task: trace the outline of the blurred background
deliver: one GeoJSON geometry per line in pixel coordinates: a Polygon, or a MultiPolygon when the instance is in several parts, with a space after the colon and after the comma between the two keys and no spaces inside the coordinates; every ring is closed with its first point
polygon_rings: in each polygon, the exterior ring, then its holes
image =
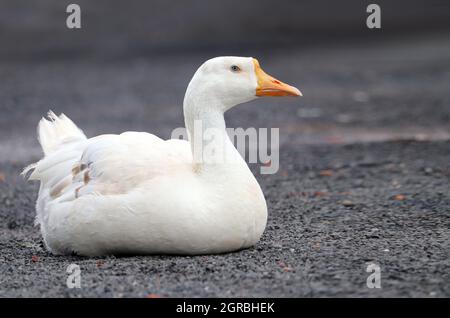
{"type": "Polygon", "coordinates": [[[126,130],[148,130],[168,139],[172,129],[183,125],[182,102],[185,88],[196,69],[206,59],[221,55],[240,55],[257,57],[267,72],[300,88],[305,96],[297,100],[265,99],[234,109],[227,114],[228,127],[280,127],[282,143],[338,143],[405,138],[448,138],[450,110],[450,3],[445,0],[376,1],[381,8],[381,29],[368,29],[366,25],[366,7],[372,1],[270,1],[266,0],[244,1],[132,1],[80,0],[76,2],[81,8],[81,29],[67,29],[66,24],[66,7],[72,1],[50,1],[3,0],[0,5],[0,156],[7,160],[13,149],[16,156],[41,153],[34,139],[34,132],[38,119],[50,109],[68,114],[89,135],[126,130]],[[26,145],[18,150],[17,144],[26,145]]]}

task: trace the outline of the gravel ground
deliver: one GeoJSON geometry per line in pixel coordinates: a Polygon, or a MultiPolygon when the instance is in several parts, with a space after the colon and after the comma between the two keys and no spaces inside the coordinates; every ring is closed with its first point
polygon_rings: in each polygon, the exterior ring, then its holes
{"type": "Polygon", "coordinates": [[[450,41],[443,37],[416,39],[412,41],[316,49],[259,51],[243,50],[234,54],[257,56],[268,72],[299,87],[306,97],[300,99],[265,99],[231,110],[227,117],[229,127],[280,127],[280,171],[275,175],[256,175],[267,198],[269,210],[268,226],[260,243],[254,248],[230,254],[193,257],[156,256],[90,258],[53,256],[44,250],[38,229],[33,227],[34,205],[38,185],[25,183],[18,174],[25,165],[39,158],[40,152],[35,137],[35,127],[40,117],[50,108],[57,112],[65,112],[90,135],[128,130],[146,130],[168,138],[172,129],[183,125],[181,103],[187,82],[201,61],[219,52],[192,53],[187,56],[146,57],[115,61],[83,60],[58,60],[34,62],[0,63],[0,98],[2,110],[0,120],[0,297],[30,296],[35,297],[144,297],[151,294],[167,297],[186,296],[294,296],[450,297],[449,251],[450,199],[450,146],[449,137],[450,102],[448,92],[450,80],[450,41]],[[66,268],[71,262],[81,266],[82,289],[66,288],[66,268]],[[366,288],[367,265],[373,262],[381,266],[381,289],[366,288]]]}

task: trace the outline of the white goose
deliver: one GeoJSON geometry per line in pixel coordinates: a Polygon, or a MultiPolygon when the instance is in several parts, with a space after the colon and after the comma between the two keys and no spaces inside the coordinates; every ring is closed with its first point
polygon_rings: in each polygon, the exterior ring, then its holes
{"type": "Polygon", "coordinates": [[[23,173],[32,172],[28,179],[41,181],[36,207],[36,222],[40,227],[46,247],[54,254],[74,253],[89,256],[111,254],[200,254],[228,252],[252,246],[259,240],[266,226],[267,208],[264,196],[259,185],[246,164],[227,136],[223,113],[235,105],[249,101],[259,96],[301,96],[300,91],[269,76],[260,67],[257,59],[240,57],[219,57],[207,61],[196,72],[187,89],[184,100],[184,115],[190,141],[171,139],[165,141],[151,134],[143,132],[126,132],[119,135],[102,135],[88,139],[74,123],[63,114],[58,117],[50,111],[48,120],[43,117],[38,126],[38,137],[45,155],[43,159],[25,169],[23,173]],[[214,138],[203,138],[210,130],[214,131],[214,138]]]}

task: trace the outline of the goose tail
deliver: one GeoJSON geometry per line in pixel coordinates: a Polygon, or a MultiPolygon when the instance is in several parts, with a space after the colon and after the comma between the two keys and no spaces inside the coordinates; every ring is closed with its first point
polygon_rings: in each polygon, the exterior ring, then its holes
{"type": "Polygon", "coordinates": [[[30,171],[34,171],[29,175],[28,179],[32,180],[35,179],[40,179],[35,172],[39,164],[51,154],[59,149],[64,144],[68,144],[77,141],[86,140],[86,137],[82,130],[78,128],[70,118],[63,114],[58,116],[53,112],[49,110],[47,118],[43,117],[38,124],[37,131],[38,140],[43,150],[44,154],[43,160],[28,166],[23,170],[22,175],[26,176],[30,171]]]}
{"type": "Polygon", "coordinates": [[[48,118],[42,118],[39,123],[37,129],[38,135],[38,139],[40,143],[45,155],[47,155],[57,149],[60,144],[73,140],[78,139],[86,139],[86,137],[82,131],[74,124],[72,120],[63,114],[58,116],[50,110],[48,113],[48,118]]]}

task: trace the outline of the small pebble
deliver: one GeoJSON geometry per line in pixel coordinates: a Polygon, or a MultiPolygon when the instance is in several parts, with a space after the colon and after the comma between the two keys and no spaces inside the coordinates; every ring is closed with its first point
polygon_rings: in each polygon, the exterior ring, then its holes
{"type": "Polygon", "coordinates": [[[355,205],[354,202],[353,202],[349,200],[343,200],[342,202],[342,206],[343,205],[347,207],[350,207],[355,205]]]}
{"type": "Polygon", "coordinates": [[[333,176],[334,174],[334,172],[332,170],[328,169],[324,170],[323,170],[319,172],[319,175],[322,176],[326,177],[333,176]]]}
{"type": "Polygon", "coordinates": [[[364,103],[368,101],[369,101],[369,96],[366,92],[362,91],[355,91],[353,94],[353,100],[359,102],[364,103]]]}
{"type": "Polygon", "coordinates": [[[394,196],[393,199],[397,201],[402,201],[406,199],[406,196],[402,194],[398,194],[394,196]]]}

